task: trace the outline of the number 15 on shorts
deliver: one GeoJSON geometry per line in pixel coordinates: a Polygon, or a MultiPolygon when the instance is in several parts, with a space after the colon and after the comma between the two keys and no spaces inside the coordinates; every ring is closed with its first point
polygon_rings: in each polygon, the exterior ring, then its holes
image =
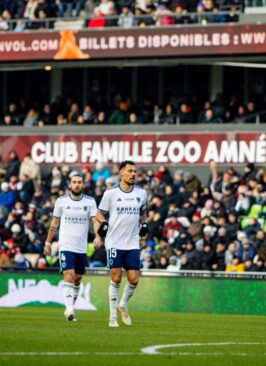
{"type": "Polygon", "coordinates": [[[116,258],[117,256],[117,249],[115,248],[110,248],[112,249],[108,249],[108,257],[111,258],[116,258]]]}
{"type": "Polygon", "coordinates": [[[107,261],[108,265],[107,265],[109,269],[114,268],[112,267],[116,267],[117,257],[117,250],[116,248],[112,248],[107,250],[107,261]]]}

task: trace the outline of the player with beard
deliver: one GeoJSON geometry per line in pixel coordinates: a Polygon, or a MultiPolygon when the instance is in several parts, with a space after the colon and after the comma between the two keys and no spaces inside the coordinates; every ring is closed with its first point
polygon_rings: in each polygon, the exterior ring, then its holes
{"type": "Polygon", "coordinates": [[[106,190],[100,204],[96,217],[95,233],[97,233],[94,242],[94,247],[99,248],[103,243],[102,239],[106,233],[105,243],[107,254],[108,266],[110,270],[111,280],[109,286],[109,304],[110,310],[109,327],[118,327],[117,316],[117,311],[121,314],[124,324],[131,326],[131,319],[128,313],[127,306],[128,301],[132,296],[139,282],[140,266],[140,237],[144,237],[148,234],[148,229],[146,221],[146,205],[147,195],[144,189],[135,185],[136,170],[135,163],[131,161],[125,161],[121,163],[119,171],[121,178],[120,183],[106,190]],[[127,281],[120,301],[118,304],[118,296],[122,275],[122,267],[127,271],[127,281]],[[109,217],[108,224],[105,218],[108,214],[109,217]]]}
{"type": "Polygon", "coordinates": [[[78,297],[82,276],[85,272],[85,267],[87,263],[87,241],[90,222],[91,218],[95,228],[95,218],[97,210],[95,199],[91,197],[83,194],[83,186],[84,184],[82,175],[77,174],[71,177],[70,184],[70,194],[57,198],[55,203],[52,221],[50,225],[45,245],[44,251],[46,255],[51,255],[51,242],[60,224],[59,235],[60,265],[60,269],[64,277],[63,294],[66,307],[64,315],[67,320],[71,321],[76,320],[74,310],[74,305],[78,297]]]}

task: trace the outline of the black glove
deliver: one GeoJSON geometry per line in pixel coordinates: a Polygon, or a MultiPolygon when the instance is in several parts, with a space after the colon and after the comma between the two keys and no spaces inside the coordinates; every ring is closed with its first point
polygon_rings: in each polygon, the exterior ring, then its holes
{"type": "Polygon", "coordinates": [[[108,223],[107,221],[103,221],[100,226],[97,232],[97,233],[101,238],[105,238],[108,230],[108,223]]]}
{"type": "Polygon", "coordinates": [[[147,223],[143,223],[141,226],[139,233],[140,238],[141,237],[145,237],[149,232],[148,224],[147,223]]]}

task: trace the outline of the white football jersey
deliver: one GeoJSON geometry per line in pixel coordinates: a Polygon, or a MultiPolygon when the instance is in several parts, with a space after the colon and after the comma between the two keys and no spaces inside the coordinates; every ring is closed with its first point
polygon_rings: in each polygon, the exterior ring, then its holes
{"type": "Polygon", "coordinates": [[[61,252],[63,250],[78,253],[87,253],[87,240],[89,228],[89,219],[96,216],[97,208],[94,198],[85,195],[84,194],[80,200],[74,200],[68,195],[60,197],[56,200],[53,214],[55,218],[60,218],[59,241],[59,247],[61,252]]]}
{"type": "Polygon", "coordinates": [[[99,210],[109,214],[109,225],[107,235],[105,241],[105,245],[107,249],[113,248],[125,250],[139,249],[139,246],[140,212],[146,209],[147,194],[143,188],[134,185],[131,191],[126,192],[121,189],[120,185],[117,185],[107,190],[106,190],[99,206],[99,210]]]}

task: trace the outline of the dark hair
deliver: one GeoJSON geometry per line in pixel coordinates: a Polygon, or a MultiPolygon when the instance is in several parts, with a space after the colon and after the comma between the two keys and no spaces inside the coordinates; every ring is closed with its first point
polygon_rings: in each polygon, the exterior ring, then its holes
{"type": "Polygon", "coordinates": [[[79,173],[74,174],[72,177],[71,175],[70,182],[72,181],[72,178],[77,177],[78,177],[82,178],[82,182],[84,182],[84,177],[79,173]]]}
{"type": "Polygon", "coordinates": [[[126,165],[134,165],[136,164],[132,161],[130,160],[126,160],[122,162],[119,167],[119,170],[123,169],[126,165]]]}

